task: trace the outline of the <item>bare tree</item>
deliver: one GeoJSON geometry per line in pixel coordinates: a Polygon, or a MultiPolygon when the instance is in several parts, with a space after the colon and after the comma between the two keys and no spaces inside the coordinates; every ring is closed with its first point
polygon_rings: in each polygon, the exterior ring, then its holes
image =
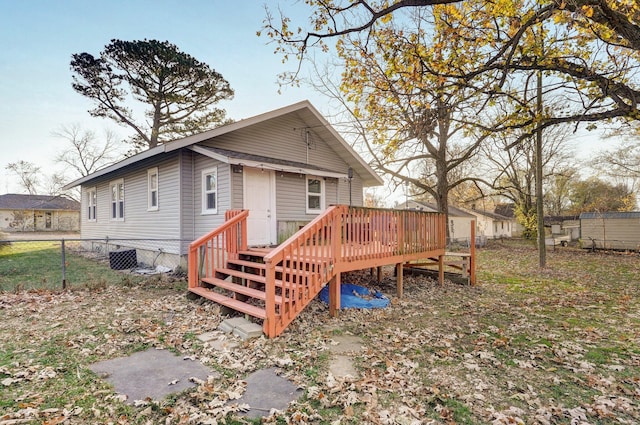
{"type": "Polygon", "coordinates": [[[98,169],[113,162],[117,159],[122,156],[118,151],[118,144],[114,133],[110,131],[105,131],[104,138],[104,142],[100,143],[93,131],[82,129],[77,123],[69,126],[64,126],[52,134],[55,136],[61,138],[67,141],[67,147],[56,156],[56,161],[69,167],[77,177],[89,175],[98,169]]]}
{"type": "MultiPolygon", "coordinates": [[[[493,187],[498,194],[514,202],[517,220],[525,227],[525,236],[534,237],[537,233],[535,180],[536,152],[534,141],[530,138],[526,143],[521,143],[514,147],[510,147],[514,139],[520,136],[516,133],[509,137],[506,133],[496,134],[491,143],[485,144],[483,148],[483,158],[488,164],[487,168],[494,170],[493,187]]],[[[543,180],[545,181],[556,176],[565,174],[574,157],[568,143],[570,129],[566,126],[559,126],[546,130],[543,139],[542,154],[543,180]]]]}
{"type": "Polygon", "coordinates": [[[40,177],[40,167],[28,161],[20,160],[21,161],[10,163],[5,168],[10,171],[19,178],[22,186],[29,194],[34,195],[38,193],[38,185],[40,177]]]}
{"type": "MultiPolygon", "coordinates": [[[[600,174],[619,184],[623,184],[637,192],[640,184],[640,142],[631,139],[627,139],[618,146],[612,149],[600,151],[589,164],[594,169],[600,174]]],[[[627,137],[628,135],[615,134],[618,136],[627,137]]]]}

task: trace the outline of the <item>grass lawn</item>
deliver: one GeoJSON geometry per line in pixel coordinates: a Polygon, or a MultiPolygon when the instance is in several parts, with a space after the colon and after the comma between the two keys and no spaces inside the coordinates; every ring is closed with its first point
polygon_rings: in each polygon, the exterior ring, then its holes
{"type": "MultiPolygon", "coordinates": [[[[63,280],[61,243],[58,239],[50,241],[24,241],[2,242],[0,246],[0,291],[14,292],[24,290],[61,289],[63,280]]],[[[136,280],[136,277],[127,277],[94,260],[73,254],[73,243],[68,243],[66,247],[65,260],[65,276],[67,287],[84,286],[88,285],[101,286],[120,283],[123,278],[136,280]]]]}
{"type": "Polygon", "coordinates": [[[594,253],[568,248],[547,252],[548,268],[539,270],[537,250],[529,243],[506,241],[479,250],[477,287],[448,283],[441,287],[424,276],[405,275],[404,299],[396,299],[392,268],[386,269],[380,286],[366,273],[345,274],[342,281],[374,286],[392,297],[391,307],[381,310],[344,310],[338,318],[329,318],[327,306],[314,301],[281,336],[271,341],[257,337],[224,354],[200,342],[195,336],[215,329],[222,318],[219,307],[208,302],[186,298],[186,283],[156,277],[137,283],[119,280],[92,286],[91,281],[104,278],[105,274],[90,275],[70,291],[11,291],[0,294],[0,423],[94,423],[143,424],[216,423],[224,419],[229,424],[247,423],[223,405],[242,385],[242,378],[259,368],[276,366],[306,392],[298,403],[271,418],[269,423],[376,424],[601,424],[640,423],[640,257],[636,255],[594,253]],[[87,368],[92,362],[118,357],[153,345],[196,357],[223,375],[216,381],[200,383],[196,388],[160,401],[148,401],[136,407],[125,404],[107,385],[87,368]],[[356,379],[335,379],[328,374],[328,346],[337,334],[353,334],[363,338],[365,349],[354,358],[360,374],[356,379]]]}

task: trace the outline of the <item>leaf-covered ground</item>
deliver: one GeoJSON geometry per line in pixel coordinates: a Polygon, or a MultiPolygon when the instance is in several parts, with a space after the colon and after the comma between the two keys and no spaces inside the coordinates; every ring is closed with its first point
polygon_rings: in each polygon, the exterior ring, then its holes
{"type": "Polygon", "coordinates": [[[198,334],[215,330],[221,319],[220,309],[211,303],[187,298],[184,283],[159,279],[134,284],[125,279],[121,285],[92,285],[66,292],[25,292],[0,294],[0,424],[36,423],[49,424],[111,423],[116,424],[243,423],[233,402],[243,394],[245,375],[260,368],[275,366],[306,391],[304,397],[285,412],[274,412],[265,423],[400,424],[597,424],[640,423],[640,257],[636,254],[607,254],[565,249],[548,252],[548,268],[539,270],[537,250],[528,244],[505,241],[479,251],[479,286],[472,287],[449,283],[441,287],[425,276],[405,275],[405,299],[395,299],[395,281],[389,268],[379,286],[368,273],[347,274],[342,281],[373,286],[392,296],[392,305],[385,310],[344,311],[338,319],[330,319],[325,306],[315,301],[282,336],[273,340],[253,339],[230,350],[218,351],[196,339],[198,334]],[[221,378],[200,383],[193,389],[161,401],[149,401],[130,407],[86,367],[92,362],[119,357],[150,346],[166,348],[195,358],[222,373],[221,378]],[[353,379],[338,379],[328,374],[332,337],[341,334],[360,335],[366,348],[354,360],[361,375],[353,379]]]}

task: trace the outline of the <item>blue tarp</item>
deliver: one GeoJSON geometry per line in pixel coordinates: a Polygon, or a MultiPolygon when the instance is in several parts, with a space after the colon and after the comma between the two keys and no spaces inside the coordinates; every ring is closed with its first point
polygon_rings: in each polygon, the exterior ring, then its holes
{"type": "MultiPolygon", "coordinates": [[[[391,301],[387,297],[378,291],[371,290],[362,286],[346,283],[341,283],[340,307],[341,309],[350,308],[363,308],[367,309],[380,308],[386,308],[391,301]]],[[[329,302],[329,285],[326,285],[320,292],[319,296],[322,301],[328,304],[329,302]]]]}

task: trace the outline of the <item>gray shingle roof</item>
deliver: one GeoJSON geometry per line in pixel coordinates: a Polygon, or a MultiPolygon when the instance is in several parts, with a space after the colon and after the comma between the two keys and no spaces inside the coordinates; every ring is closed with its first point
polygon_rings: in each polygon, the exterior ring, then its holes
{"type": "Polygon", "coordinates": [[[629,212],[584,212],[580,214],[579,218],[582,219],[631,219],[640,218],[640,211],[633,211],[629,212]]]}
{"type": "Polygon", "coordinates": [[[0,196],[0,209],[23,210],[32,210],[36,209],[41,210],[80,210],[80,203],[74,200],[59,196],[45,195],[6,194],[0,196]]]}
{"type": "MultiPolygon", "coordinates": [[[[453,206],[449,205],[448,208],[448,212],[449,216],[458,217],[475,217],[474,215],[453,206]]],[[[437,211],[438,209],[437,205],[434,203],[425,202],[421,201],[412,201],[417,204],[421,205],[433,211],[437,211]]]]}

